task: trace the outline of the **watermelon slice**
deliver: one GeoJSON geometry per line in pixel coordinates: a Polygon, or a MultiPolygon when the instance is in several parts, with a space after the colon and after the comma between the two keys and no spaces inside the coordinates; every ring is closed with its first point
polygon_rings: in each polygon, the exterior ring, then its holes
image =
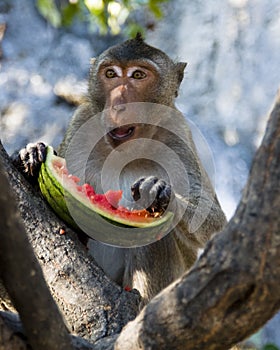
{"type": "Polygon", "coordinates": [[[169,211],[162,216],[157,213],[152,214],[146,210],[130,210],[119,205],[122,195],[122,190],[110,190],[103,194],[97,194],[94,189],[90,184],[79,185],[80,179],[74,175],[69,174],[66,165],[66,160],[53,154],[53,148],[48,146],[46,162],[42,164],[39,176],[39,185],[43,195],[54,210],[62,219],[75,228],[79,228],[93,238],[109,244],[120,246],[137,246],[147,244],[159,239],[168,232],[174,215],[169,211]]]}

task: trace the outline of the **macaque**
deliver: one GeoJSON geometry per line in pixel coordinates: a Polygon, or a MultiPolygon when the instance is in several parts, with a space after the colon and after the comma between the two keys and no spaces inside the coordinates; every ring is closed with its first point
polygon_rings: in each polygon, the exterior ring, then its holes
{"type": "MultiPolygon", "coordinates": [[[[110,188],[110,170],[103,177],[102,170],[104,163],[113,150],[118,157],[124,156],[136,140],[141,156],[130,161],[125,165],[119,176],[119,184],[124,193],[125,205],[132,207],[144,207],[151,212],[163,213],[171,202],[176,204],[178,221],[172,231],[158,241],[141,247],[125,248],[110,246],[93,239],[89,240],[90,251],[97,263],[109,277],[124,287],[135,288],[140,292],[144,304],[165,287],[179,277],[191,267],[197,258],[199,249],[203,248],[211,236],[222,229],[226,222],[225,216],[216,197],[215,192],[197,154],[190,130],[184,116],[177,110],[174,103],[183,77],[186,63],[174,62],[163,52],[146,44],[141,36],[137,34],[136,38],[110,48],[91,61],[87,100],[79,106],[72,119],[58,151],[58,155],[71,158],[71,144],[80,128],[90,120],[94,121],[96,128],[104,132],[96,141],[94,133],[79,139],[78,153],[74,155],[77,170],[84,165],[79,162],[79,155],[84,153],[83,143],[90,147],[91,142],[95,145],[86,162],[85,180],[102,191],[101,177],[110,188]],[[171,170],[167,170],[147,155],[152,153],[161,158],[164,164],[171,164],[171,170]],[[182,179],[182,175],[188,179],[185,183],[182,179]],[[182,168],[176,167],[180,163],[182,168]]],[[[28,173],[36,177],[41,163],[45,157],[46,146],[41,143],[29,145],[20,152],[18,160],[28,173]]]]}

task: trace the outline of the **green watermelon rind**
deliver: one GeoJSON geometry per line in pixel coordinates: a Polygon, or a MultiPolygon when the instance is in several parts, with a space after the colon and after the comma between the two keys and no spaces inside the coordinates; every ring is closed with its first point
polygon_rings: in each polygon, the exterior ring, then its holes
{"type": "Polygon", "coordinates": [[[81,217],[86,226],[92,225],[100,223],[100,216],[111,223],[117,226],[116,227],[148,229],[154,228],[163,229],[169,226],[173,216],[172,212],[167,212],[164,216],[157,218],[149,218],[149,222],[141,222],[123,218],[120,217],[100,208],[99,206],[94,204],[82,194],[81,194],[76,190],[71,191],[64,186],[62,177],[59,176],[54,168],[52,163],[56,160],[64,162],[64,159],[55,155],[52,147],[48,146],[46,161],[42,164],[39,176],[39,185],[43,195],[56,213],[66,222],[72,226],[76,227],[80,227],[80,223],[78,226],[69,211],[69,203],[70,205],[70,211],[72,212],[71,208],[75,207],[75,218],[78,213],[79,219],[79,224],[81,221],[81,217]]]}
{"type": "Polygon", "coordinates": [[[71,216],[67,207],[65,200],[65,196],[63,188],[58,188],[53,184],[56,183],[52,180],[55,180],[51,174],[47,170],[45,163],[42,163],[39,175],[39,185],[41,192],[49,204],[52,208],[59,216],[64,221],[73,227],[78,228],[71,216]]]}

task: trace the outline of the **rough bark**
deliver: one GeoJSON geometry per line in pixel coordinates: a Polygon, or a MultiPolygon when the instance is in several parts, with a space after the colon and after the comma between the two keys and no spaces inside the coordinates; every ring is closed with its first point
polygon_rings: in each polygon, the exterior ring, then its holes
{"type": "Polygon", "coordinates": [[[53,300],[43,277],[42,271],[29,242],[23,225],[20,219],[18,209],[15,200],[12,195],[8,180],[5,175],[0,160],[0,210],[1,214],[0,219],[1,234],[0,257],[0,275],[9,294],[15,306],[19,311],[30,343],[33,349],[47,350],[51,349],[72,350],[71,341],[61,315],[56,305],[53,300]]]}
{"type": "Polygon", "coordinates": [[[248,182],[241,201],[234,216],[223,232],[219,233],[209,242],[204,253],[191,271],[166,289],[149,303],[137,318],[126,326],[117,340],[115,349],[141,349],[212,350],[226,349],[257,331],[261,326],[275,314],[280,307],[280,218],[279,214],[280,204],[280,93],[278,94],[262,144],[255,157],[248,182]]]}
{"type": "Polygon", "coordinates": [[[130,293],[126,292],[109,280],[87,255],[85,248],[80,242],[76,234],[66,227],[66,234],[60,235],[60,228],[65,226],[50,209],[41,197],[12,165],[9,158],[0,143],[0,159],[9,178],[12,189],[27,235],[42,268],[44,275],[52,294],[60,309],[70,332],[92,341],[119,332],[124,324],[135,317],[138,310],[139,295],[135,292],[130,293]]]}
{"type": "Polygon", "coordinates": [[[280,307],[280,218],[279,214],[280,204],[279,186],[280,170],[279,164],[280,154],[280,93],[277,99],[269,120],[266,134],[254,160],[249,180],[236,213],[224,231],[216,235],[208,244],[202,256],[189,273],[165,289],[144,308],[138,317],[124,328],[116,341],[116,335],[129,318],[134,317],[137,301],[137,295],[125,292],[110,282],[86,255],[84,250],[74,234],[68,228],[66,235],[61,236],[57,233],[62,223],[53,215],[43,201],[36,195],[11,166],[7,157],[0,151],[16,197],[20,204],[19,208],[30,240],[41,265],[50,288],[72,331],[86,337],[92,336],[93,340],[100,339],[94,345],[94,349],[112,349],[115,341],[115,349],[172,349],[197,350],[226,349],[257,331],[280,307]],[[124,303],[124,295],[131,297],[124,303]]]}
{"type": "MultiPolygon", "coordinates": [[[[30,350],[30,344],[28,344],[24,329],[18,315],[14,313],[8,312],[0,311],[0,350],[30,350]]],[[[98,342],[94,345],[90,343],[84,339],[80,337],[71,336],[72,348],[76,350],[110,350],[109,345],[113,346],[116,336],[110,336],[102,339],[102,344],[98,342]]],[[[52,346],[47,350],[52,350],[56,348],[52,346]]],[[[32,349],[35,350],[34,346],[32,349]]],[[[42,348],[38,348],[41,350],[42,348]]],[[[61,347],[58,348],[61,349],[61,347]]]]}

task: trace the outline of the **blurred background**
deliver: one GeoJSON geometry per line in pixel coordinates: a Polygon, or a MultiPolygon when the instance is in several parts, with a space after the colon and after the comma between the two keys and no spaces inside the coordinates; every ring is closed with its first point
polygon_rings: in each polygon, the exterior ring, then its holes
{"type": "MultiPolygon", "coordinates": [[[[9,154],[30,142],[43,141],[56,147],[61,141],[69,120],[81,96],[86,93],[90,58],[97,55],[109,46],[122,41],[135,34],[139,30],[143,32],[148,43],[163,50],[173,59],[188,62],[185,76],[177,103],[178,108],[200,129],[212,152],[215,166],[215,186],[221,204],[229,219],[233,215],[247,180],[252,160],[264,132],[268,114],[280,83],[280,0],[237,0],[215,1],[187,0],[152,1],[144,0],[118,1],[86,0],[40,0],[36,2],[25,0],[0,0],[0,137],[9,154]]],[[[278,315],[252,338],[258,349],[270,342],[280,346],[280,316],[278,315]]]]}

